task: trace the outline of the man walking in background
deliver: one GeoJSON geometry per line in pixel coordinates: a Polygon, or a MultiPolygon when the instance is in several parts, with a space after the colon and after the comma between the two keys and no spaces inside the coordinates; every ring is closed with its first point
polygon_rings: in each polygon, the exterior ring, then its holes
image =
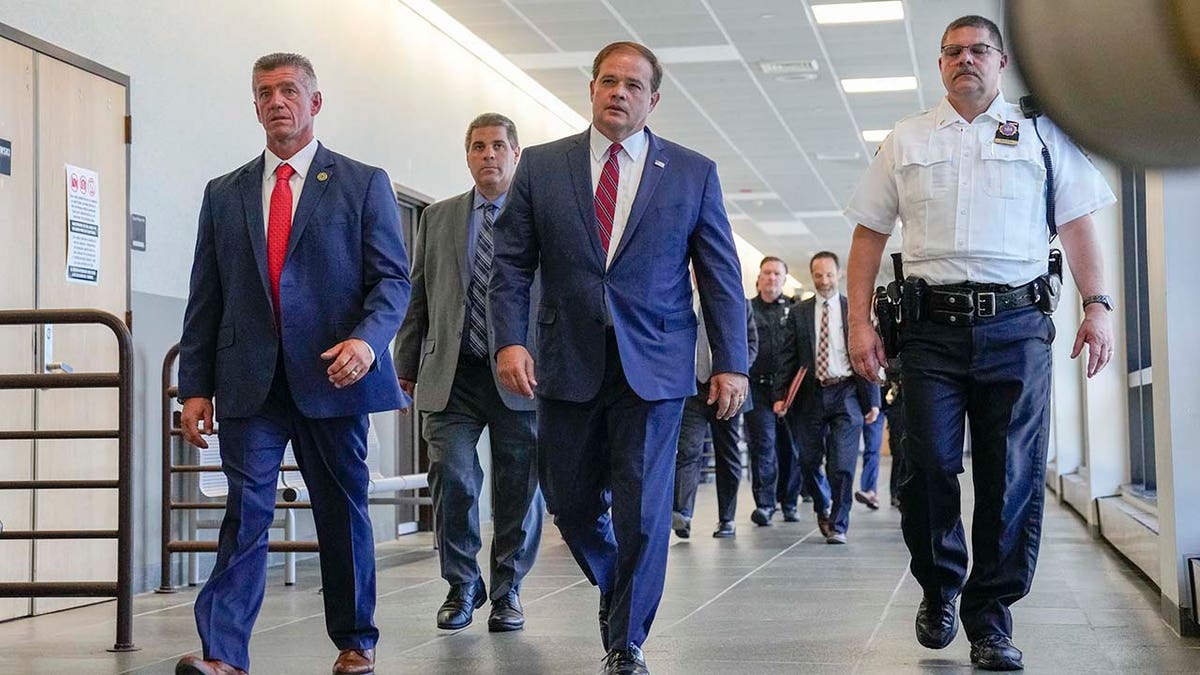
{"type": "Polygon", "coordinates": [[[492,462],[492,505],[494,529],[490,558],[492,607],[487,625],[492,632],[518,630],[525,625],[519,594],[521,582],[534,563],[540,542],[543,514],[536,473],[536,423],[534,402],[510,392],[497,383],[492,355],[494,339],[487,317],[491,309],[486,294],[492,266],[494,221],[503,206],[520,154],[516,127],[510,119],[497,113],[484,113],[469,123],[466,136],[466,161],[475,183],[468,192],[433,204],[423,210],[414,245],[412,300],[398,339],[397,364],[401,386],[415,397],[416,408],[423,414],[422,435],[428,444],[430,485],[441,573],[451,588],[435,619],[439,629],[456,630],[471,625],[474,611],[489,598],[476,557],[480,549],[479,499],[483,477],[476,446],[484,428],[488,428],[492,462]]]}

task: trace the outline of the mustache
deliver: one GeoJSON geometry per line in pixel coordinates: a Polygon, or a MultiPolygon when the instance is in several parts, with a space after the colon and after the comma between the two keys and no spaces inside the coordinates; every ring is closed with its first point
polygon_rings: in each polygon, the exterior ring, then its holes
{"type": "Polygon", "coordinates": [[[962,67],[957,70],[955,74],[955,78],[961,75],[967,74],[972,75],[978,77],[980,76],[978,71],[972,68],[968,67],[962,67]]]}

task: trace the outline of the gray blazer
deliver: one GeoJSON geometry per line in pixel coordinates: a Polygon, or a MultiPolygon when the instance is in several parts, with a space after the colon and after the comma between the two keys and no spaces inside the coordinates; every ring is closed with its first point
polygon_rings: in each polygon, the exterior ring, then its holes
{"type": "MultiPolygon", "coordinates": [[[[435,412],[445,410],[457,367],[462,340],[473,261],[468,261],[468,226],[474,199],[474,188],[460,195],[434,203],[423,211],[415,237],[412,270],[412,294],[407,314],[398,335],[396,351],[397,374],[400,378],[416,381],[415,404],[418,411],[435,412]]],[[[505,405],[511,410],[530,411],[536,409],[536,402],[510,393],[496,380],[496,387],[505,405]]],[[[488,303],[489,352],[495,354],[494,336],[491,329],[491,307],[488,303]]],[[[528,345],[536,345],[536,321],[531,319],[528,345]]],[[[492,368],[495,380],[495,364],[493,359],[492,368]]]]}

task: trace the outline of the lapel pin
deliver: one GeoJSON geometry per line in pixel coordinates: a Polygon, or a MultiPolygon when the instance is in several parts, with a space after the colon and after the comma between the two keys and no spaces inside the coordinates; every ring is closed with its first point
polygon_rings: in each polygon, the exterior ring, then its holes
{"type": "Polygon", "coordinates": [[[325,182],[329,177],[329,173],[322,171],[316,175],[317,182],[325,182]]]}
{"type": "Polygon", "coordinates": [[[665,162],[656,159],[654,162],[655,166],[659,167],[660,168],[664,168],[665,166],[665,162]]]}

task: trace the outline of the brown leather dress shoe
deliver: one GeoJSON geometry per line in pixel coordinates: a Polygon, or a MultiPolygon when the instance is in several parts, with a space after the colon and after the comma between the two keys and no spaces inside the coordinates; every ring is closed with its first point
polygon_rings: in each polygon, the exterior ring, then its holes
{"type": "Polygon", "coordinates": [[[182,658],[177,664],[175,670],[175,675],[246,675],[246,672],[224,662],[215,660],[204,660],[199,656],[189,655],[182,658]]]}
{"type": "Polygon", "coordinates": [[[334,675],[367,675],[374,672],[375,662],[374,657],[375,649],[347,649],[341,650],[332,670],[334,675]]]}

